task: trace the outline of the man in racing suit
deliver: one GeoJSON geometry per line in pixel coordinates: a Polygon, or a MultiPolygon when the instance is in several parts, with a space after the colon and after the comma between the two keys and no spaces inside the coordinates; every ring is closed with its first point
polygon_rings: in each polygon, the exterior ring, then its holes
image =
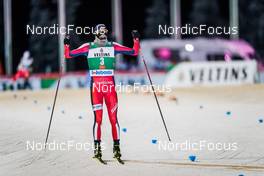
{"type": "Polygon", "coordinates": [[[128,55],[137,56],[139,51],[140,46],[139,41],[139,35],[137,31],[132,31],[132,33],[134,44],[133,48],[129,48],[119,44],[115,42],[111,42],[107,40],[107,30],[105,24],[100,24],[95,27],[95,40],[92,42],[86,43],[74,50],[70,50],[69,42],[69,38],[67,35],[64,41],[65,58],[70,58],[82,55],[87,57],[88,65],[90,71],[91,81],[91,101],[95,119],[93,129],[93,134],[95,146],[94,157],[101,158],[102,156],[100,144],[101,140],[101,128],[103,112],[103,101],[104,99],[107,108],[108,114],[111,124],[112,129],[113,145],[113,149],[114,157],[120,159],[121,155],[119,142],[120,138],[120,131],[118,122],[117,117],[118,101],[117,94],[115,88],[114,73],[116,60],[115,56],[118,54],[124,54],[128,55]]]}

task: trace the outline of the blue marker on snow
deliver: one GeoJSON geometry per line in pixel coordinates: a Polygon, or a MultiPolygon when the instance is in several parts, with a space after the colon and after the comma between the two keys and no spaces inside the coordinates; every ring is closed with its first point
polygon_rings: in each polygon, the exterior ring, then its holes
{"type": "Polygon", "coordinates": [[[259,123],[263,123],[263,119],[261,117],[259,120],[259,123]]]}
{"type": "Polygon", "coordinates": [[[194,162],[196,160],[196,156],[194,155],[190,155],[189,158],[190,161],[194,162]]]}
{"type": "Polygon", "coordinates": [[[127,132],[127,128],[122,128],[122,131],[126,133],[127,132]]]}
{"type": "Polygon", "coordinates": [[[152,139],[152,144],[156,144],[157,143],[157,139],[152,139]]]}
{"type": "Polygon", "coordinates": [[[230,116],[228,115],[231,115],[231,113],[232,112],[228,111],[227,110],[226,115],[230,116]]]}

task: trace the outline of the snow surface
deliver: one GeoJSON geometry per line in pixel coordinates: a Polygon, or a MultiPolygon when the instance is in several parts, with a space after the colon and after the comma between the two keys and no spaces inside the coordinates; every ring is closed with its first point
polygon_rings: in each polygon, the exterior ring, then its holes
{"type": "MultiPolygon", "coordinates": [[[[55,90],[37,91],[4,92],[0,94],[0,175],[26,175],[47,175],[51,176],[60,175],[101,175],[113,176],[122,175],[169,175],[192,176],[220,176],[231,175],[238,176],[239,174],[257,176],[264,175],[264,123],[260,123],[259,119],[264,119],[264,85],[259,85],[244,86],[178,89],[164,96],[159,97],[160,102],[173,144],[182,143],[186,141],[196,142],[200,140],[217,143],[237,143],[237,150],[233,151],[185,150],[160,150],[159,143],[168,141],[154,98],[151,94],[127,94],[123,93],[119,94],[119,110],[118,114],[121,131],[121,148],[123,159],[127,161],[125,165],[120,165],[112,159],[112,144],[110,124],[106,112],[104,116],[102,130],[105,149],[103,153],[103,159],[110,160],[106,166],[92,159],[93,152],[84,150],[78,151],[73,149],[68,151],[52,150],[43,151],[27,150],[27,141],[44,142],[46,135],[55,90]],[[197,160],[192,163],[189,159],[189,155],[195,155],[197,160]],[[171,96],[176,96],[177,100],[170,100],[171,96]],[[157,144],[152,143],[152,139],[157,139],[157,144]],[[121,130],[126,127],[126,132],[121,130]]],[[[60,90],[51,128],[49,142],[56,141],[57,143],[71,141],[83,143],[87,142],[92,143],[92,130],[94,118],[90,103],[90,92],[86,89],[79,90],[60,90]]]]}

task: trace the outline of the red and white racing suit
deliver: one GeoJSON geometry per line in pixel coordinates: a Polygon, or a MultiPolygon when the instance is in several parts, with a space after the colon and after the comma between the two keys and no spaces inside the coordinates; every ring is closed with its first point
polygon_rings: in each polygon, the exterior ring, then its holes
{"type": "MultiPolygon", "coordinates": [[[[112,128],[112,134],[113,140],[119,142],[120,136],[120,131],[118,122],[117,117],[118,101],[117,94],[115,88],[114,73],[107,76],[93,76],[91,72],[90,77],[91,75],[91,101],[94,114],[94,123],[93,132],[94,140],[100,142],[101,140],[101,128],[103,112],[103,101],[105,101],[108,113],[109,118],[112,128]]],[[[114,51],[115,55],[118,54],[123,54],[136,56],[138,53],[140,45],[139,44],[139,40],[134,39],[134,44],[133,48],[129,48],[114,42],[113,43],[114,51]]],[[[83,55],[88,57],[90,45],[87,43],[74,50],[70,51],[69,45],[64,45],[65,53],[65,58],[70,58],[78,56],[83,55]]]]}

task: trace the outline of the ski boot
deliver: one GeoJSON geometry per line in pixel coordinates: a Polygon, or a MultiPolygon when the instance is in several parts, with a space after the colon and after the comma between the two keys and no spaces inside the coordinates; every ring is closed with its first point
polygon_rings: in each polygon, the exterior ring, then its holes
{"type": "Polygon", "coordinates": [[[94,147],[94,157],[93,158],[97,160],[101,163],[103,164],[107,164],[102,158],[102,154],[100,142],[96,142],[94,143],[95,147],[94,145],[95,149],[94,147]]]}
{"type": "Polygon", "coordinates": [[[113,151],[114,157],[112,158],[115,158],[120,164],[124,164],[124,162],[121,158],[122,155],[121,154],[119,141],[114,141],[113,151]]]}

